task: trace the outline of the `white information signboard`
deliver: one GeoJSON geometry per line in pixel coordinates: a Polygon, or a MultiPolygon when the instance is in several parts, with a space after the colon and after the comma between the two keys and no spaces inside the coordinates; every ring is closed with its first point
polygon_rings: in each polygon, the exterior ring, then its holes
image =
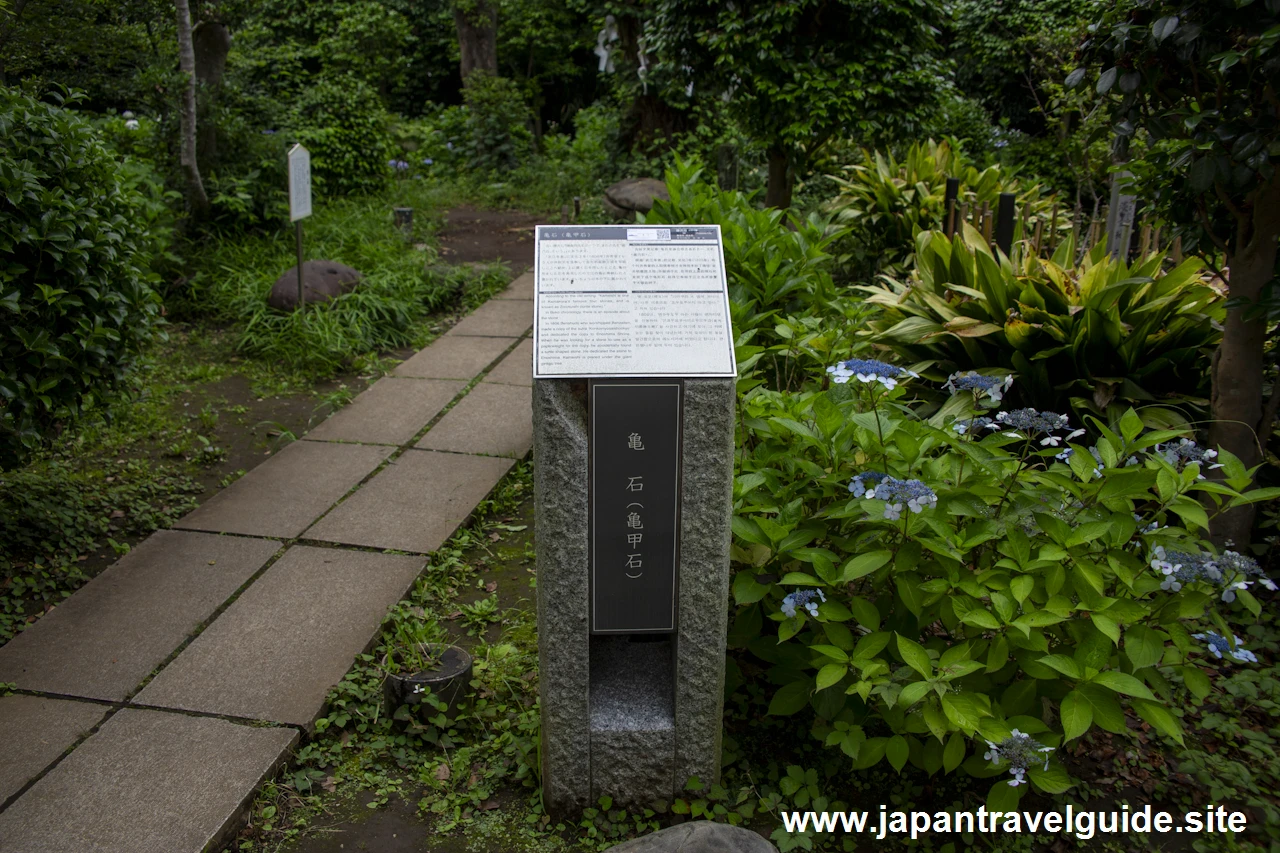
{"type": "Polygon", "coordinates": [[[536,230],[534,340],[534,378],[625,377],[737,377],[720,226],[603,225],[599,226],[538,226],[536,230]]]}
{"type": "Polygon", "coordinates": [[[290,213],[290,221],[295,222],[312,214],[312,205],[310,159],[309,152],[300,144],[295,144],[288,153],[288,170],[290,213]]]}

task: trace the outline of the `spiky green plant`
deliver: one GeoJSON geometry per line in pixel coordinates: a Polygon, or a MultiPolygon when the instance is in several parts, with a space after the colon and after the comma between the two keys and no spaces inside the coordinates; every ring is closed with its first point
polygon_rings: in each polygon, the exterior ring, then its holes
{"type": "MultiPolygon", "coordinates": [[[[856,277],[869,278],[872,273],[909,266],[916,236],[923,230],[944,228],[946,178],[957,177],[962,182],[958,203],[967,203],[972,209],[986,203],[995,211],[1001,193],[1012,192],[1017,196],[1019,222],[1024,204],[1032,204],[1033,222],[1042,218],[1046,235],[1051,223],[1052,198],[1045,196],[1041,186],[1018,180],[995,164],[979,171],[950,140],[913,143],[900,161],[888,152],[862,150],[863,162],[845,168],[846,177],[830,176],[841,192],[825,206],[835,223],[851,229],[834,250],[841,265],[856,277]]],[[[1060,227],[1067,224],[1063,215],[1060,227]]]]}
{"type": "Polygon", "coordinates": [[[916,266],[905,280],[884,276],[879,285],[860,288],[882,311],[870,321],[868,335],[909,362],[932,362],[930,370],[940,378],[956,370],[1001,368],[1018,374],[1013,393],[1023,405],[1060,412],[1071,410],[1112,419],[1133,405],[1150,425],[1169,426],[1199,417],[1207,403],[1210,356],[1218,342],[1224,312],[1222,294],[1208,282],[1199,259],[1191,258],[1166,272],[1164,254],[1153,254],[1129,264],[1109,257],[1103,244],[1093,248],[1079,264],[1072,264],[1076,249],[1069,239],[1048,260],[1015,251],[1015,262],[992,252],[972,226],[951,240],[939,231],[923,231],[916,241],[916,266]]]}

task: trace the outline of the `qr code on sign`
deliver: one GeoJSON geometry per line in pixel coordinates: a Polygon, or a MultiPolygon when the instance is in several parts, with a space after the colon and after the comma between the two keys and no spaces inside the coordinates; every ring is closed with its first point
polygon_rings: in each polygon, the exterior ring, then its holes
{"type": "Polygon", "coordinates": [[[671,229],[656,229],[656,240],[671,240],[671,229]]]}

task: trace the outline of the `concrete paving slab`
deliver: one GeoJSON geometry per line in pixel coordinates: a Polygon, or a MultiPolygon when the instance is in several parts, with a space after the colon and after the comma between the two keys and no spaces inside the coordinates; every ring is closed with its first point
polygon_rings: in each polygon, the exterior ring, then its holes
{"type": "Polygon", "coordinates": [[[533,324],[533,302],[528,300],[490,300],[482,305],[452,328],[445,336],[484,336],[521,337],[533,324]]]}
{"type": "Polygon", "coordinates": [[[375,634],[388,607],[403,597],[424,566],[423,558],[294,545],[135,698],[137,704],[204,712],[307,726],[318,716],[330,687],[339,682],[375,634]]]}
{"type": "Polygon", "coordinates": [[[114,715],[93,735],[0,815],[0,851],[7,853],[201,853],[231,829],[255,787],[286,753],[298,735],[294,729],[244,726],[222,720],[127,708],[114,715]]]}
{"type": "Polygon", "coordinates": [[[527,387],[485,383],[481,382],[458,403],[416,444],[417,448],[521,458],[531,449],[533,436],[531,390],[527,387]]]}
{"type": "Polygon", "coordinates": [[[438,549],[512,466],[513,460],[409,450],[305,533],[305,538],[353,545],[427,553],[438,549]]]}
{"type": "Polygon", "coordinates": [[[514,342],[515,338],[451,336],[445,335],[398,366],[392,373],[396,376],[403,377],[470,380],[500,356],[514,342]]]}
{"type": "Polygon", "coordinates": [[[535,291],[535,281],[533,273],[529,271],[519,276],[503,291],[495,295],[492,299],[505,300],[533,300],[535,291]]]}
{"type": "Polygon", "coordinates": [[[276,541],[180,531],[158,531],[25,631],[0,649],[0,681],[16,682],[20,688],[113,701],[123,700],[238,588],[257,572],[280,547],[276,541]]]}
{"type": "Polygon", "coordinates": [[[178,522],[178,528],[288,538],[295,537],[366,476],[394,451],[391,447],[334,444],[298,440],[289,445],[178,522]]]}
{"type": "MultiPolygon", "coordinates": [[[[4,760],[0,762],[0,804],[39,774],[103,718],[109,709],[104,706],[89,703],[22,695],[0,696],[0,742],[4,743],[4,760]]],[[[0,835],[0,847],[4,843],[0,835]]]]}
{"type": "Polygon", "coordinates": [[[466,386],[463,380],[441,380],[386,377],[377,382],[305,436],[309,440],[345,441],[399,446],[410,440],[466,386]]]}
{"type": "Polygon", "coordinates": [[[532,388],[532,374],[533,344],[531,338],[523,341],[495,367],[485,377],[482,382],[491,383],[522,386],[526,388],[532,388]]]}

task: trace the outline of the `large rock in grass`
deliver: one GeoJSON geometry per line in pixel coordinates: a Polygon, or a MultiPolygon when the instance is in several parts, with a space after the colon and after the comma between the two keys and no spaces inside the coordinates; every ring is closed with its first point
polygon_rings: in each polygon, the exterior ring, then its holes
{"type": "Polygon", "coordinates": [[[670,196],[664,182],[653,178],[629,178],[616,183],[604,191],[604,206],[609,213],[617,219],[633,221],[638,213],[647,213],[651,210],[656,199],[669,200],[670,196]]]}
{"type": "Polygon", "coordinates": [[[777,853],[777,848],[758,834],[740,827],[700,820],[677,825],[609,848],[608,853],[777,853]]]}
{"type": "MultiPolygon", "coordinates": [[[[312,260],[303,262],[302,269],[304,302],[309,303],[320,303],[329,301],[352,290],[363,277],[362,273],[344,264],[325,260],[312,260]]],[[[278,310],[287,311],[297,310],[298,275],[296,265],[285,272],[273,285],[267,299],[268,305],[278,310]]]]}

